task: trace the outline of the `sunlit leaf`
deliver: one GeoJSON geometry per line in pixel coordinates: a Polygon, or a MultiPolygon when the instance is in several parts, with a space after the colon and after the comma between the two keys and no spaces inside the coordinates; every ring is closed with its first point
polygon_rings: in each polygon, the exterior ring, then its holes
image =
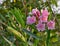
{"type": "Polygon", "coordinates": [[[20,38],[18,39],[22,39],[22,41],[26,42],[26,40],[22,34],[16,30],[11,27],[9,27],[8,25],[7,30],[15,35],[17,35],[15,36],[20,38]]]}

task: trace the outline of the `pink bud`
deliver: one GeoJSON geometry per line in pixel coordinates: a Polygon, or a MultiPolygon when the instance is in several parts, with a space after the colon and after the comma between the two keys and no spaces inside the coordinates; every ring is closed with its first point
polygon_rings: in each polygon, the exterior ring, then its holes
{"type": "Polygon", "coordinates": [[[40,15],[40,11],[36,8],[37,9],[33,9],[32,12],[33,15],[39,17],[40,15]]]}
{"type": "Polygon", "coordinates": [[[39,17],[41,22],[47,22],[48,17],[44,16],[41,16],[39,17]]]}
{"type": "Polygon", "coordinates": [[[44,31],[45,29],[45,24],[39,23],[36,25],[38,31],[44,31]]]}
{"type": "Polygon", "coordinates": [[[30,17],[32,16],[28,16],[27,19],[27,24],[32,24],[36,22],[36,17],[34,16],[30,17]]]}
{"type": "Polygon", "coordinates": [[[52,29],[50,30],[55,29],[55,22],[54,21],[50,21],[47,23],[48,29],[52,29]]]}
{"type": "Polygon", "coordinates": [[[48,16],[49,14],[48,10],[47,9],[43,9],[45,10],[42,10],[42,16],[48,16]]]}

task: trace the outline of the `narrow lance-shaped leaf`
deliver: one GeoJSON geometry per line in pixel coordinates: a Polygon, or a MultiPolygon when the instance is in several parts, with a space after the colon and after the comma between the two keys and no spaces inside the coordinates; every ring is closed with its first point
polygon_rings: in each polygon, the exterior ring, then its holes
{"type": "Polygon", "coordinates": [[[25,25],[24,20],[23,20],[21,12],[20,13],[19,9],[15,9],[17,8],[13,9],[12,8],[11,12],[15,17],[18,22],[19,23],[20,23],[23,28],[25,25]]]}
{"type": "Polygon", "coordinates": [[[41,38],[36,35],[25,29],[22,29],[22,31],[26,32],[26,33],[34,38],[38,39],[39,41],[40,39],[41,38]]]}
{"type": "Polygon", "coordinates": [[[3,36],[2,36],[5,41],[8,42],[11,46],[15,46],[15,44],[14,44],[8,40],[8,39],[3,36]]]}
{"type": "Polygon", "coordinates": [[[22,34],[16,30],[11,27],[9,27],[8,25],[7,30],[15,35],[17,36],[15,37],[19,37],[17,38],[22,39],[22,41],[26,42],[26,40],[22,34]]]}
{"type": "Polygon", "coordinates": [[[4,21],[6,21],[5,17],[4,16],[0,14],[0,18],[4,21]]]}

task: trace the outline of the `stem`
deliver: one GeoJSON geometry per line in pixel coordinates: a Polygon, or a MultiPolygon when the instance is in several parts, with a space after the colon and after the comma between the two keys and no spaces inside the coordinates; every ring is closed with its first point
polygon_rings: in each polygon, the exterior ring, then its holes
{"type": "Polygon", "coordinates": [[[50,34],[50,30],[47,30],[47,37],[46,42],[46,46],[49,46],[50,34]]]}

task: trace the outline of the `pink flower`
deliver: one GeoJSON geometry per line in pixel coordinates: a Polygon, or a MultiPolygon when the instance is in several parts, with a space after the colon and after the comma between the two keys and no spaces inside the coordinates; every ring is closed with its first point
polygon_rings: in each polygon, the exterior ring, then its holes
{"type": "Polygon", "coordinates": [[[44,31],[45,29],[45,24],[39,23],[36,25],[38,31],[44,31]]]}
{"type": "Polygon", "coordinates": [[[43,9],[45,10],[42,10],[42,16],[47,16],[48,18],[49,13],[47,9],[43,9]]]}
{"type": "Polygon", "coordinates": [[[42,23],[41,19],[40,21],[39,19],[38,23],[42,23]]]}
{"type": "Polygon", "coordinates": [[[27,24],[32,24],[36,22],[36,17],[34,16],[30,17],[32,16],[28,16],[27,19],[27,24]]]}
{"type": "Polygon", "coordinates": [[[54,21],[50,21],[47,23],[48,29],[52,29],[50,30],[55,29],[55,22],[54,21]]]}
{"type": "Polygon", "coordinates": [[[36,8],[37,9],[33,9],[32,12],[33,15],[39,17],[40,15],[40,11],[36,8]]]}
{"type": "Polygon", "coordinates": [[[48,17],[44,16],[41,16],[39,17],[41,22],[47,22],[48,17]]]}

